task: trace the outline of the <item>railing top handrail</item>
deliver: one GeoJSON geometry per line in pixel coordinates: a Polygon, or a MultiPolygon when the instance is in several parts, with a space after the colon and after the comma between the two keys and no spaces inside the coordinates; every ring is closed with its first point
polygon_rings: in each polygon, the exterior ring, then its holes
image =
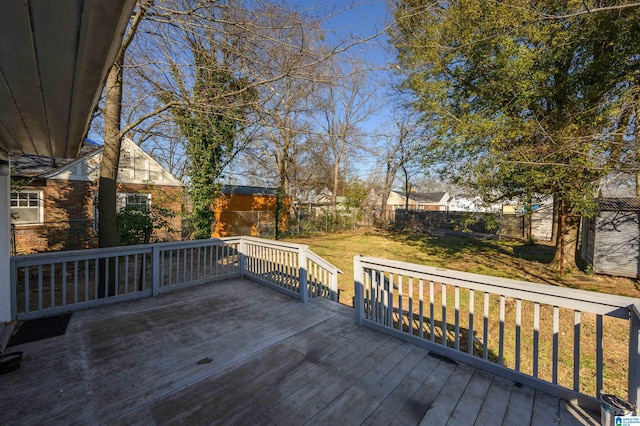
{"type": "Polygon", "coordinates": [[[543,298],[550,302],[561,302],[557,306],[571,307],[580,310],[582,305],[591,307],[592,312],[621,317],[621,309],[628,311],[634,306],[640,303],[640,299],[628,297],[562,287],[483,275],[403,262],[364,256],[355,256],[365,268],[367,265],[383,267],[390,272],[401,274],[410,272],[434,281],[442,280],[446,283],[474,289],[485,290],[490,287],[491,292],[525,300],[537,301],[543,298]]]}
{"type": "Polygon", "coordinates": [[[307,248],[307,258],[312,261],[316,263],[329,271],[334,273],[343,274],[343,271],[341,270],[312,251],[307,248]]]}
{"type": "Polygon", "coordinates": [[[243,236],[241,240],[252,243],[262,245],[268,245],[275,246],[292,250],[304,250],[309,249],[307,245],[289,242],[274,240],[264,239],[255,237],[243,236]]]}
{"type": "Polygon", "coordinates": [[[226,238],[218,238],[169,242],[162,242],[146,244],[119,246],[98,248],[49,252],[12,256],[11,261],[18,265],[23,265],[27,262],[30,264],[40,263],[44,260],[50,260],[56,262],[64,262],[66,258],[71,261],[89,259],[100,257],[108,257],[111,253],[115,252],[119,255],[147,253],[151,253],[154,247],[160,247],[163,249],[171,249],[177,247],[195,247],[213,242],[221,245],[240,241],[241,237],[230,237],[226,238]]]}

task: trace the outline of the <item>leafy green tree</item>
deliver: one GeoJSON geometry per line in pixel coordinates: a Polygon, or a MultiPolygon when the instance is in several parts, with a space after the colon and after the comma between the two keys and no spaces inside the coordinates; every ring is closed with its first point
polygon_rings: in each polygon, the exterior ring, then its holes
{"type": "Polygon", "coordinates": [[[342,204],[348,209],[355,208],[357,209],[362,207],[362,205],[368,196],[368,192],[366,187],[363,181],[357,178],[352,180],[345,186],[344,191],[345,200],[342,204]]]}
{"type": "Polygon", "coordinates": [[[639,8],[619,6],[618,2],[596,2],[592,12],[580,1],[545,0],[533,3],[523,0],[492,1],[464,0],[444,3],[435,1],[405,0],[398,2],[395,14],[397,25],[391,32],[400,63],[407,76],[403,86],[415,95],[414,107],[422,113],[423,119],[439,136],[431,146],[432,159],[440,160],[453,183],[474,188],[489,201],[518,198],[524,203],[553,194],[558,216],[558,225],[555,264],[561,272],[574,267],[579,215],[593,213],[594,181],[613,170],[637,171],[635,108],[637,104],[640,58],[639,8]]]}
{"type": "Polygon", "coordinates": [[[165,228],[168,232],[172,232],[168,219],[174,217],[175,213],[171,209],[152,206],[151,208],[136,206],[128,206],[120,209],[116,216],[118,227],[118,241],[119,245],[149,244],[154,229],[160,229],[165,228]]]}

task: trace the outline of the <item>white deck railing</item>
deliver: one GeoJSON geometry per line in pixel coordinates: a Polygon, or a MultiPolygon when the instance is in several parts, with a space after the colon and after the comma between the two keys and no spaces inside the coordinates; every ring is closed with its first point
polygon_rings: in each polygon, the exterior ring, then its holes
{"type": "Polygon", "coordinates": [[[598,398],[602,392],[617,393],[615,387],[622,383],[631,402],[638,403],[640,394],[640,318],[636,299],[460,272],[374,258],[358,256],[354,260],[356,323],[405,339],[454,360],[467,363],[501,376],[594,409],[599,409],[598,398]],[[621,351],[623,356],[612,356],[621,351]]]}
{"type": "Polygon", "coordinates": [[[25,255],[11,257],[12,317],[16,319],[28,319],[58,314],[83,308],[150,296],[185,287],[227,278],[245,276],[304,301],[311,297],[324,297],[337,301],[337,275],[340,271],[311,252],[307,246],[245,237],[232,237],[178,242],[25,255]]]}

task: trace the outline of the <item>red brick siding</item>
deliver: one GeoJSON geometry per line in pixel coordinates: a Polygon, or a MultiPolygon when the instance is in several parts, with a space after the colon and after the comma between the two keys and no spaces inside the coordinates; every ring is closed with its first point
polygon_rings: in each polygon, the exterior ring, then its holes
{"type": "MultiPolygon", "coordinates": [[[[38,252],[82,249],[97,247],[97,236],[94,231],[94,204],[93,199],[97,184],[88,182],[53,180],[48,180],[45,186],[30,186],[24,189],[43,191],[44,209],[44,224],[22,225],[16,225],[14,229],[16,254],[26,254],[38,252]]],[[[182,187],[164,187],[141,185],[119,185],[118,192],[136,192],[152,194],[152,205],[162,205],[172,210],[177,214],[174,218],[169,219],[173,232],[168,232],[164,230],[155,230],[151,241],[162,241],[179,240],[181,236],[181,217],[182,187]]]]}

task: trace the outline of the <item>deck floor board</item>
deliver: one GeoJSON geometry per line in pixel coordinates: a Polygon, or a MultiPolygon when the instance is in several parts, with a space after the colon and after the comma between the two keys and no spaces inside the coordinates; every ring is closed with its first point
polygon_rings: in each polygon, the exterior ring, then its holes
{"type": "Polygon", "coordinates": [[[324,300],[303,304],[277,292],[244,279],[233,279],[174,292],[156,297],[74,312],[65,335],[12,347],[25,353],[22,367],[15,372],[0,376],[0,424],[185,424],[341,424],[348,425],[473,424],[481,426],[491,424],[598,424],[593,414],[558,399],[499,378],[466,365],[451,363],[441,357],[431,357],[427,350],[355,324],[352,310],[324,300]]]}

